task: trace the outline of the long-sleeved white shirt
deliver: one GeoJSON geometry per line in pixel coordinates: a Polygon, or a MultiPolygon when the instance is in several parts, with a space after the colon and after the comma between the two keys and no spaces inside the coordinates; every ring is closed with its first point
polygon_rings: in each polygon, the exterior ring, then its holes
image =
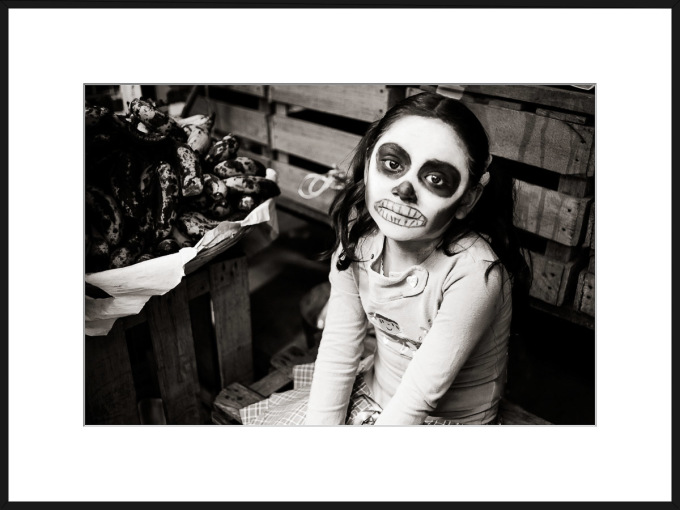
{"type": "Polygon", "coordinates": [[[353,382],[356,376],[369,322],[375,327],[377,346],[373,367],[364,376],[374,398],[384,408],[375,425],[403,425],[420,424],[428,416],[437,416],[463,423],[482,424],[495,419],[506,378],[508,342],[512,312],[511,286],[503,266],[497,266],[485,277],[486,270],[497,257],[484,239],[477,235],[469,235],[457,242],[455,255],[448,256],[438,249],[421,264],[402,272],[383,276],[379,271],[384,244],[384,235],[376,233],[364,239],[359,248],[362,261],[352,263],[346,271],[338,271],[336,265],[339,249],[332,259],[330,277],[331,289],[325,325],[316,362],[305,424],[335,425],[344,423],[353,382]]]}

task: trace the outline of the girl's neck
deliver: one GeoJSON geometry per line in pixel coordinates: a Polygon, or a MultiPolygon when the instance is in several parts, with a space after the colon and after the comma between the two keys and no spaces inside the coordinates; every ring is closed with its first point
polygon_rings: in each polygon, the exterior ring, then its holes
{"type": "Polygon", "coordinates": [[[383,266],[384,274],[388,276],[390,272],[401,272],[413,266],[422,264],[435,250],[440,240],[418,241],[396,241],[385,237],[383,256],[383,266]]]}

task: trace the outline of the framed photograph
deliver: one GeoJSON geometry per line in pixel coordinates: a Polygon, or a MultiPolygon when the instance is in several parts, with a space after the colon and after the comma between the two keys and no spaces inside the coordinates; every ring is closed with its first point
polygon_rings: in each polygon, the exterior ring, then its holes
{"type": "MultiPolygon", "coordinates": [[[[10,481],[5,501],[575,501],[671,501],[671,374],[670,365],[671,7],[598,9],[562,7],[519,9],[435,7],[239,8],[218,5],[154,8],[5,8],[8,30],[8,200],[9,208],[8,420],[10,481]],[[481,190],[463,220],[491,189],[514,196],[513,229],[531,274],[522,333],[512,337],[498,377],[504,379],[504,398],[493,399],[495,408],[463,416],[451,400],[452,423],[469,421],[470,427],[332,427],[230,426],[244,421],[244,409],[310,382],[298,368],[315,360],[326,321],[332,258],[313,258],[334,245],[337,216],[328,213],[359,167],[370,168],[374,148],[366,134],[396,106],[419,95],[443,97],[471,113],[488,137],[487,160],[473,164],[469,142],[463,141],[466,168],[457,179],[481,190]],[[155,180],[147,202],[153,229],[144,231],[144,207],[128,210],[122,186],[126,161],[138,184],[147,169],[158,179],[166,162],[179,190],[174,194],[155,180]],[[105,257],[92,249],[97,235],[116,236],[95,213],[97,200],[117,206],[121,239],[108,239],[105,257]],[[111,255],[117,249],[143,237],[143,247],[123,261],[111,255]],[[634,254],[653,241],[653,260],[633,263],[634,254]],[[30,170],[40,193],[26,200],[27,159],[30,170]],[[409,466],[408,483],[394,484],[394,465],[409,466]],[[159,49],[159,31],[169,33],[173,48],[159,49]],[[481,427],[492,413],[504,426],[481,427]],[[364,160],[356,159],[357,147],[369,149],[364,160]],[[208,222],[196,231],[195,212],[208,222]],[[642,407],[654,420],[629,412],[642,407]],[[192,174],[201,185],[191,192],[192,174]]],[[[370,373],[378,351],[413,360],[429,330],[372,308],[365,323],[373,341],[361,354],[361,373],[370,373]]],[[[411,201],[419,187],[394,183],[391,213],[372,208],[387,230],[416,224],[428,207],[411,201]]],[[[427,256],[404,266],[381,257],[380,278],[404,273],[403,288],[417,289],[423,277],[406,272],[425,263],[427,256]]],[[[366,393],[347,424],[369,424],[391,415],[366,393]]],[[[429,148],[444,131],[428,123],[408,132],[429,148]]],[[[497,235],[484,235],[483,242],[495,246],[497,235]]],[[[420,149],[407,150],[416,162],[420,149]]]]}

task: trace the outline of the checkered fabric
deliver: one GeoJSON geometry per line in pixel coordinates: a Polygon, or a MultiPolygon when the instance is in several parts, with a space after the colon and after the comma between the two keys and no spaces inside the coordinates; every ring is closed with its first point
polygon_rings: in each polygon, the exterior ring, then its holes
{"type": "MultiPolygon", "coordinates": [[[[244,425],[303,425],[305,419],[309,396],[314,370],[314,362],[306,364],[293,366],[293,390],[281,393],[274,393],[267,399],[242,408],[239,412],[244,425]]],[[[345,425],[373,425],[382,410],[381,406],[372,398],[370,390],[365,382],[361,372],[355,380],[350,398],[345,425]]],[[[423,425],[458,425],[457,421],[429,416],[424,420],[423,425]]]]}
{"type": "MultiPolygon", "coordinates": [[[[293,383],[294,389],[283,393],[274,393],[267,399],[243,408],[239,411],[244,425],[302,425],[305,419],[314,368],[314,362],[306,364],[293,366],[293,383]]],[[[370,391],[360,373],[356,379],[351,393],[347,416],[345,424],[352,425],[371,424],[382,409],[370,396],[370,391]]]]}

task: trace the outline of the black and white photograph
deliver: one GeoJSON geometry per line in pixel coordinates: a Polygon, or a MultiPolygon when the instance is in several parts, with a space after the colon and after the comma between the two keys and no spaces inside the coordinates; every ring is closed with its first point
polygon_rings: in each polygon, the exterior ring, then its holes
{"type": "Polygon", "coordinates": [[[595,425],[595,84],[319,84],[85,85],[85,424],[250,425],[595,425]]]}
{"type": "Polygon", "coordinates": [[[490,503],[673,502],[672,393],[672,135],[672,18],[676,5],[662,0],[631,7],[609,2],[538,2],[534,5],[403,5],[384,2],[328,5],[226,2],[6,2],[0,5],[0,22],[7,27],[7,157],[8,335],[5,379],[8,475],[2,503],[173,504],[264,502],[421,502],[490,503]]]}

